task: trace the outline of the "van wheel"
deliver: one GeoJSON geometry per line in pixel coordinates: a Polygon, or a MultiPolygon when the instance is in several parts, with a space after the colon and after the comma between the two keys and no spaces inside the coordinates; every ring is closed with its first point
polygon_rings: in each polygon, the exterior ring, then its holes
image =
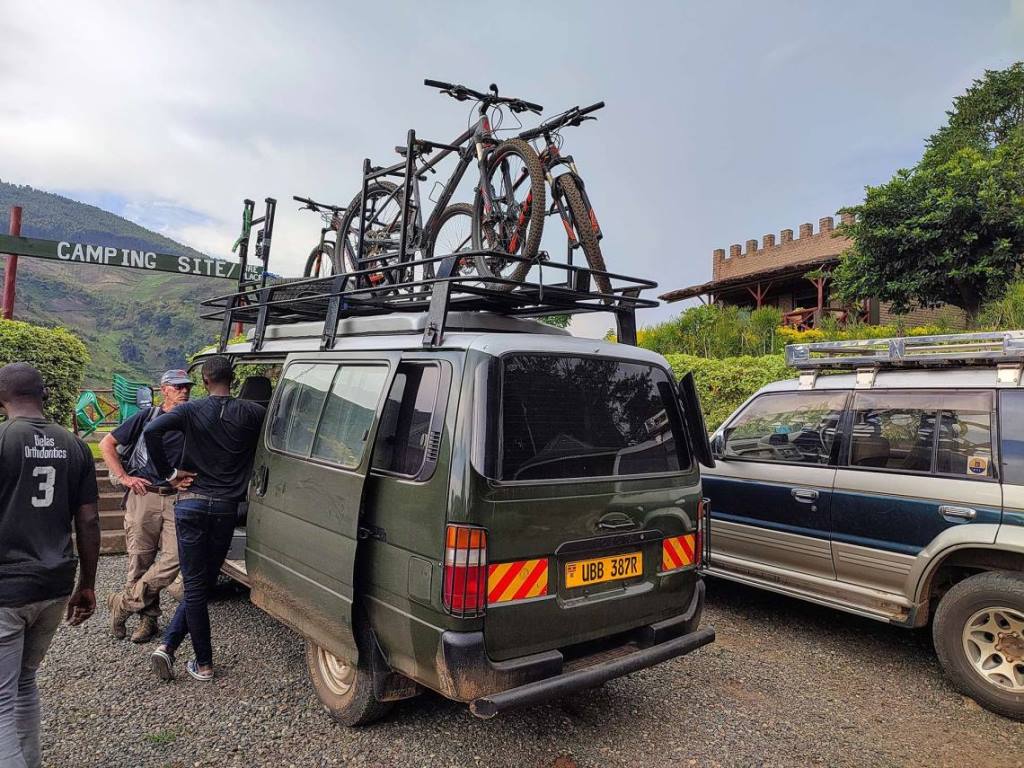
{"type": "Polygon", "coordinates": [[[369,665],[365,660],[367,654],[361,654],[365,659],[356,666],[340,659],[307,639],[306,644],[306,658],[310,677],[317,694],[331,716],[338,722],[346,726],[361,726],[373,722],[386,714],[391,703],[378,701],[373,694],[373,680],[369,665]]]}
{"type": "Polygon", "coordinates": [[[958,689],[991,711],[1018,720],[1024,720],[1024,577],[1014,573],[993,571],[975,575],[956,584],[940,601],[933,624],[933,640],[941,664],[958,689]]]}

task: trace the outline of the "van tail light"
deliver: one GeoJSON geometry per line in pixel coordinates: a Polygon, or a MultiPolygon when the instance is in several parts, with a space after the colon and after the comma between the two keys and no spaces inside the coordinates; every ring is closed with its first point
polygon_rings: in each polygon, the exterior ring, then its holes
{"type": "Polygon", "coordinates": [[[443,606],[453,617],[470,618],[482,616],[486,605],[486,594],[487,574],[486,529],[460,525],[448,525],[446,531],[446,541],[443,580],[443,606]]]}

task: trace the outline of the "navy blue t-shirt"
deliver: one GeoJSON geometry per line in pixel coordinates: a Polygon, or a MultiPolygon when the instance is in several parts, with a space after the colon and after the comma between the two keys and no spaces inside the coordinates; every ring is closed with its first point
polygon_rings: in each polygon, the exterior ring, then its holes
{"type": "MultiPolygon", "coordinates": [[[[142,434],[145,426],[158,416],[152,412],[161,409],[147,408],[136,413],[111,432],[118,445],[127,446],[131,449],[121,457],[125,471],[136,476],[142,477],[153,486],[167,486],[167,482],[157,471],[146,449],[142,434]],[[134,470],[128,466],[132,452],[131,447],[140,445],[145,462],[144,468],[134,470]]],[[[164,434],[164,448],[168,458],[175,467],[180,466],[184,443],[184,435],[178,431],[169,431],[164,434]]]]}
{"type": "Polygon", "coordinates": [[[177,468],[198,473],[188,491],[227,501],[243,501],[246,495],[259,435],[266,409],[257,403],[228,396],[210,396],[187,402],[158,417],[146,427],[143,434],[152,461],[160,477],[166,478],[177,468]],[[163,448],[163,437],[172,430],[184,433],[184,448],[180,464],[174,464],[163,448]]]}

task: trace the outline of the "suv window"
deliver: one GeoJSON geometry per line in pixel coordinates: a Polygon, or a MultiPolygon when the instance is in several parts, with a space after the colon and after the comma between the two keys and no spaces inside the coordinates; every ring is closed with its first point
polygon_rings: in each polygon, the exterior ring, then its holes
{"type": "Polygon", "coordinates": [[[988,392],[862,392],[855,395],[849,462],[851,466],[909,472],[926,472],[963,477],[993,477],[991,434],[992,393],[988,392]]]}
{"type": "Polygon", "coordinates": [[[1016,485],[1024,485],[1024,391],[1016,390],[1004,390],[999,393],[999,421],[1000,453],[1002,464],[1002,476],[1004,481],[1016,485]]]}
{"type": "Polygon", "coordinates": [[[425,461],[430,437],[430,427],[436,403],[441,369],[435,364],[419,364],[403,363],[399,367],[383,410],[374,453],[373,468],[408,476],[418,475],[425,461]]]}
{"type": "Polygon", "coordinates": [[[847,393],[842,391],[823,392],[789,392],[762,395],[751,402],[730,424],[724,433],[724,458],[820,465],[829,464],[838,425],[847,399],[847,393]]]}
{"type": "Polygon", "coordinates": [[[360,463],[384,385],[387,380],[388,368],[382,365],[346,365],[339,366],[323,412],[313,448],[313,456],[344,467],[355,467],[360,463]]]}
{"type": "Polygon", "coordinates": [[[666,372],[653,366],[603,358],[556,355],[522,354],[503,357],[500,428],[500,480],[529,480],[601,477],[673,472],[690,466],[686,440],[678,431],[681,422],[674,388],[666,372]]]}

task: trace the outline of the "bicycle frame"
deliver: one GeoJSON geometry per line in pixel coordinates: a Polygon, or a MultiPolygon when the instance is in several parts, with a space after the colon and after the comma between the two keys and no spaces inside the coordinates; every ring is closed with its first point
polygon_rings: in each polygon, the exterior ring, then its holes
{"type": "Polygon", "coordinates": [[[573,228],[572,218],[555,186],[554,169],[559,166],[565,166],[576,181],[589,216],[591,224],[598,239],[603,237],[595,211],[586,190],[585,184],[571,155],[562,155],[557,143],[552,139],[553,131],[544,131],[542,135],[545,143],[544,149],[538,153],[545,170],[546,179],[552,194],[552,203],[549,215],[558,212],[569,240],[567,262],[572,265],[573,251],[580,245],[573,228]]]}

